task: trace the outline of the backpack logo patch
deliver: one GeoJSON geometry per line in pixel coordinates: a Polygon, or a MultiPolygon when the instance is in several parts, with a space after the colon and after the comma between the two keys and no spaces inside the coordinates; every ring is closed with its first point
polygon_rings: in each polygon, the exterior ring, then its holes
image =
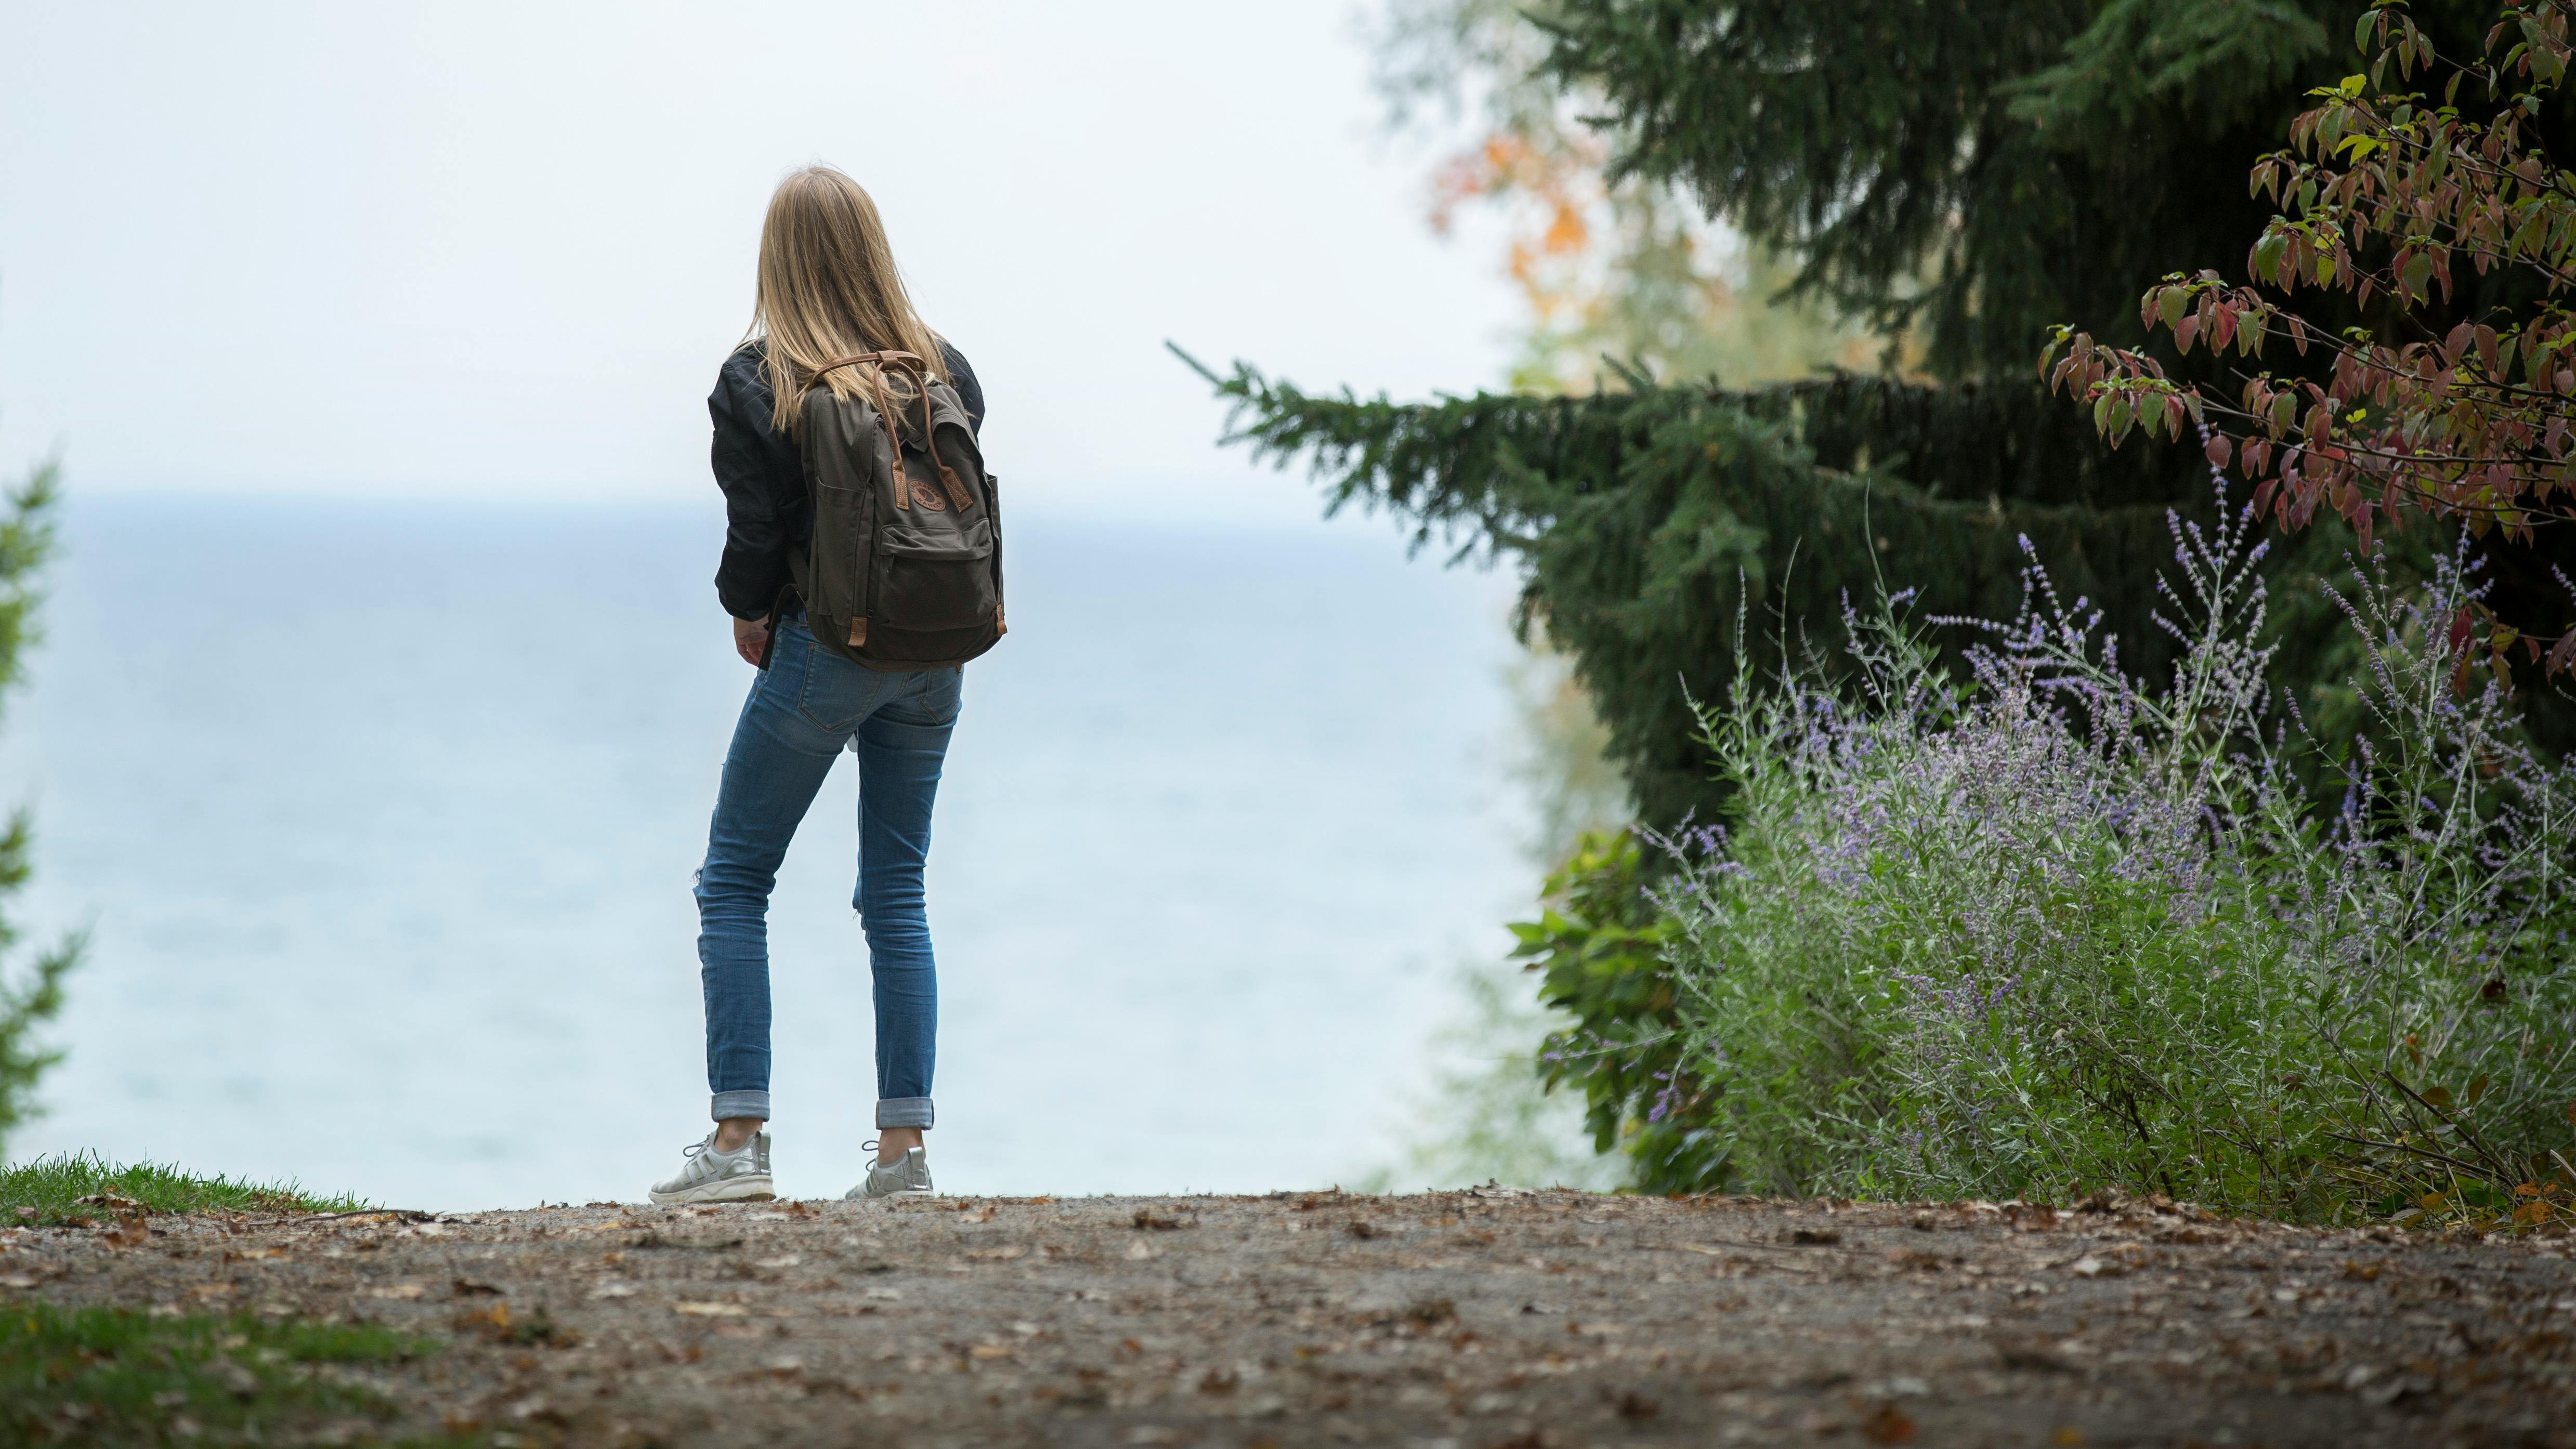
{"type": "Polygon", "coordinates": [[[948,501],[942,493],[927,482],[919,480],[911,480],[909,488],[910,498],[915,506],[928,511],[943,512],[948,511],[948,501]]]}

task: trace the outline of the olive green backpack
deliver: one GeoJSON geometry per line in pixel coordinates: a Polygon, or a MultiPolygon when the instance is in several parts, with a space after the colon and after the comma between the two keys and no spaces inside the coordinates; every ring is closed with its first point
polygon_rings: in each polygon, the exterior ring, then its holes
{"type": "Polygon", "coordinates": [[[968,416],[956,391],[909,352],[882,351],[839,358],[818,371],[803,398],[799,439],[814,512],[810,548],[790,558],[793,584],[805,603],[808,626],[823,648],[874,670],[907,671],[956,666],[988,652],[1005,631],[996,482],[985,470],[968,416]],[[866,366],[866,398],[842,398],[822,384],[824,375],[848,366],[866,366]],[[887,388],[886,373],[902,373],[911,385],[908,398],[887,388]]]}

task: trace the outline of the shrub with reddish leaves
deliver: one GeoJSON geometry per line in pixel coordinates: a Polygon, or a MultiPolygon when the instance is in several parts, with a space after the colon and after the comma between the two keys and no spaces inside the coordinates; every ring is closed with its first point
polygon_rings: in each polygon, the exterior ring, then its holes
{"type": "MultiPolygon", "coordinates": [[[[2116,446],[2132,429],[2179,440],[2200,425],[2211,460],[2253,482],[2256,512],[2294,530],[2329,512],[2351,524],[2367,552],[2376,532],[2413,514],[2527,545],[2540,529],[2576,521],[2576,322],[2565,296],[2576,275],[2576,176],[2554,166],[2537,139],[2539,119],[2567,76],[2574,0],[2522,0],[2504,7],[2477,57],[2443,56],[2401,0],[2379,0],[2359,22],[2355,43],[2373,54],[2367,71],[2310,93],[2316,104],[2292,123],[2289,148],[2259,161],[2250,183],[2282,208],[2249,250],[2246,286],[2207,271],[2170,275],[2141,298],[2141,318],[2185,356],[2217,361],[2217,380],[2192,380],[2145,351],[2101,345],[2086,333],[2063,327],[2041,365],[2050,384],[2090,403],[2096,425],[2116,446]],[[2292,311],[2289,300],[2301,287],[2336,293],[2374,327],[2329,330],[2292,311]],[[2265,370],[2266,352],[2296,355],[2291,373],[2265,370]],[[2486,280],[2472,306],[2467,276],[2486,280]]],[[[2515,651],[2554,674],[2576,667],[2576,629],[2538,618],[2503,619],[2475,601],[2456,620],[2501,680],[2515,651]]]]}

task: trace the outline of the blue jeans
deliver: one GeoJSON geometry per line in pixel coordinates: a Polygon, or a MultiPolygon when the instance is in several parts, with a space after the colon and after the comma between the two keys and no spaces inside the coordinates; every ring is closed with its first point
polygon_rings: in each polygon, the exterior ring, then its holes
{"type": "Polygon", "coordinates": [[[924,871],[935,790],[961,698],[962,669],[898,673],[872,671],[820,649],[801,619],[780,620],[770,666],[755,678],[725,762],[705,860],[696,884],[712,1117],[769,1117],[770,1006],[766,914],[778,867],[818,789],[845,745],[856,753],[860,769],[858,909],[868,946],[873,978],[880,1127],[929,1127],[936,1018],[935,968],[924,905],[924,871]]]}

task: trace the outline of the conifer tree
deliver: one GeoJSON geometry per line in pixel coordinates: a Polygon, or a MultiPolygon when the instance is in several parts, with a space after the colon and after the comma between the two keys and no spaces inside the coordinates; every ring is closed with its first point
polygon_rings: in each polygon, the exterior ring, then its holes
{"type": "Polygon", "coordinates": [[[2268,212],[2246,194],[2250,160],[2273,146],[2361,6],[2353,0],[1867,0],[1822,7],[1791,0],[1606,0],[1564,11],[1546,68],[1563,82],[1588,84],[1605,96],[1616,170],[1685,184],[1710,212],[1801,264],[1795,285],[1885,329],[1920,330],[1929,370],[1943,377],[2023,375],[2055,323],[2130,314],[2141,282],[2240,246],[2268,212]]]}
{"type": "MultiPolygon", "coordinates": [[[[79,960],[84,942],[76,936],[53,944],[21,967],[0,960],[0,1142],[31,1113],[31,1097],[39,1076],[60,1057],[37,1043],[34,1029],[57,1014],[63,1003],[62,980],[79,960]]],[[[35,640],[36,576],[54,550],[55,467],[46,464],[0,501],[0,693],[22,681],[26,651],[35,640]]],[[[13,894],[26,882],[31,870],[32,826],[23,807],[0,826],[0,898],[13,894]]],[[[21,939],[18,927],[0,918],[0,952],[8,952],[21,939]]]]}
{"type": "MultiPolygon", "coordinates": [[[[1526,572],[1525,618],[1573,655],[1649,823],[1720,805],[1685,700],[1724,689],[1739,639],[1762,654],[1831,637],[1842,600],[1911,587],[1924,614],[2012,614],[2027,534],[2067,588],[2100,606],[2132,666],[2154,675],[2170,655],[2152,617],[2167,509],[2209,506],[2208,470],[2197,441],[2140,440],[2114,454],[2034,374],[2054,325],[2076,321],[2109,343],[2148,346],[2136,298],[2162,275],[2240,256],[2271,210],[2247,191],[2247,171],[2348,60],[2361,0],[1922,0],[1599,0],[1544,10],[1552,39],[1538,72],[1594,96],[1612,182],[1641,177],[1686,189],[1709,215],[1795,267],[1790,293],[1919,344],[1931,384],[1848,375],[1737,392],[1632,373],[1594,397],[1484,396],[1418,405],[1311,394],[1241,365],[1216,382],[1238,405],[1232,436],[1279,461],[1303,457],[1331,481],[1332,506],[1388,507],[1432,537],[1515,556],[1526,572]]],[[[2317,679],[2336,624],[2323,610],[2284,609],[2288,662],[2317,679]]],[[[2438,0],[2414,11],[2434,35],[2471,42],[2492,19],[2492,1],[2438,0]]],[[[2315,529],[2274,563],[2290,574],[2336,568],[2344,539],[2315,529]]]]}

